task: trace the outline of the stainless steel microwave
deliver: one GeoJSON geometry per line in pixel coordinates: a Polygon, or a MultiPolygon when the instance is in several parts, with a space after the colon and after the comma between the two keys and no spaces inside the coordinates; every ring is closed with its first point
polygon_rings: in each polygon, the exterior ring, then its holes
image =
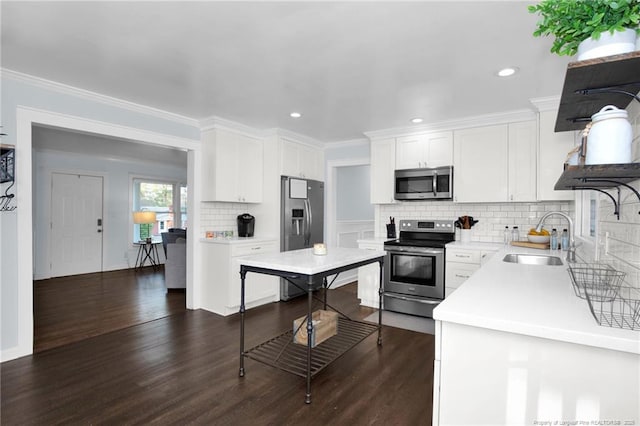
{"type": "Polygon", "coordinates": [[[445,166],[436,168],[424,168],[395,170],[395,193],[394,198],[401,201],[434,200],[449,200],[453,198],[453,166],[445,166]]]}

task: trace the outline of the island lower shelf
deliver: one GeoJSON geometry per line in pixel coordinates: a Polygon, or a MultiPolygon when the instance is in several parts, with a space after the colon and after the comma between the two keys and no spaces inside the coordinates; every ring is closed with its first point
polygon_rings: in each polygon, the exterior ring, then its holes
{"type": "MultiPolygon", "coordinates": [[[[302,377],[307,377],[307,346],[293,343],[293,331],[289,330],[246,351],[245,357],[302,377]]],[[[313,377],[328,365],[362,341],[378,330],[378,325],[344,318],[338,318],[338,333],[312,349],[312,362],[310,373],[313,377]]]]}

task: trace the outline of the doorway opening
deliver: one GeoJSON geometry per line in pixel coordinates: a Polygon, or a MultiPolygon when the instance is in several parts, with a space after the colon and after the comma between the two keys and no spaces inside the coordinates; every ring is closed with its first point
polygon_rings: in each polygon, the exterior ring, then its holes
{"type": "MultiPolygon", "coordinates": [[[[116,140],[141,148],[157,148],[165,148],[187,152],[187,185],[193,189],[194,178],[199,172],[199,156],[200,144],[198,140],[187,139],[124,126],[30,108],[18,107],[16,111],[16,125],[17,150],[21,154],[16,156],[16,174],[17,190],[20,202],[20,213],[17,217],[17,233],[22,236],[17,241],[16,253],[18,261],[17,298],[16,315],[18,320],[16,326],[18,342],[10,351],[3,351],[3,358],[12,359],[33,353],[34,333],[34,322],[33,318],[34,298],[33,274],[35,257],[34,252],[42,235],[34,228],[34,219],[37,212],[34,207],[35,192],[33,168],[33,130],[40,127],[54,128],[73,133],[83,133],[116,140]]],[[[196,285],[199,273],[194,266],[195,260],[198,256],[194,230],[199,226],[199,212],[195,208],[197,195],[187,200],[188,208],[192,213],[190,219],[191,226],[188,231],[187,254],[186,268],[187,272],[185,302],[187,308],[193,308],[198,301],[193,295],[199,291],[196,285]]]]}

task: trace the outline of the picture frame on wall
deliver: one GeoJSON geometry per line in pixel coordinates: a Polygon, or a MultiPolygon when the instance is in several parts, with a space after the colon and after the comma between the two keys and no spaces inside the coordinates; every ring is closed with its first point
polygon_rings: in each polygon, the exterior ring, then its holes
{"type": "Polygon", "coordinates": [[[13,145],[0,144],[0,183],[15,182],[15,149],[13,145]]]}

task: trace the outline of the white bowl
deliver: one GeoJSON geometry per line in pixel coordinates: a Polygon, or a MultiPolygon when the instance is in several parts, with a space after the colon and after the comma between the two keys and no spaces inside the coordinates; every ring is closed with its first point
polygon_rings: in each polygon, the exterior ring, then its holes
{"type": "Polygon", "coordinates": [[[534,243],[539,243],[544,244],[549,243],[550,239],[550,236],[532,235],[527,235],[527,238],[529,242],[534,243]]]}

